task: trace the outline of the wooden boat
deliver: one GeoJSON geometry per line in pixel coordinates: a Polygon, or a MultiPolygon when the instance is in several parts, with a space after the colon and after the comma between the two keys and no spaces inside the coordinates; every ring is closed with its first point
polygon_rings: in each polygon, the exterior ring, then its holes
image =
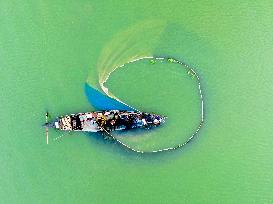
{"type": "MultiPolygon", "coordinates": [[[[145,128],[149,129],[153,127],[156,127],[160,125],[165,122],[166,117],[155,114],[147,113],[146,112],[132,111],[106,110],[108,111],[100,111],[81,113],[67,115],[58,117],[55,121],[45,124],[46,128],[53,128],[66,131],[72,131],[95,132],[105,132],[109,133],[110,131],[114,131],[127,130],[137,128],[145,128]]],[[[47,144],[48,142],[48,129],[47,131],[47,144]]],[[[47,121],[48,114],[47,113],[46,118],[47,121]]]]}

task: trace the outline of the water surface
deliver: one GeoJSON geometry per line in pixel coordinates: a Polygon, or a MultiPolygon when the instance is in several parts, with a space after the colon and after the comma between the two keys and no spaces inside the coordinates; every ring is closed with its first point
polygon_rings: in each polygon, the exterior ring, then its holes
{"type": "MultiPolygon", "coordinates": [[[[272,136],[273,111],[272,107],[272,52],[273,29],[272,14],[272,1],[268,0],[256,2],[238,1],[163,1],[159,3],[154,1],[123,2],[119,1],[79,1],[71,2],[38,0],[25,2],[0,1],[0,116],[0,154],[1,167],[0,190],[1,203],[273,203],[272,185],[273,181],[272,136]],[[206,122],[197,139],[185,148],[175,152],[150,156],[138,155],[125,151],[114,144],[102,140],[97,136],[78,133],[64,133],[50,130],[50,145],[45,145],[45,133],[41,125],[45,122],[44,114],[47,109],[53,117],[63,114],[93,110],[84,93],[84,85],[86,81],[98,87],[103,74],[99,71],[110,69],[112,65],[126,62],[134,53],[138,56],[149,55],[168,55],[178,58],[196,69],[202,80],[206,102],[206,122]],[[62,139],[54,142],[53,138],[65,134],[62,139]]],[[[169,100],[182,93],[172,89],[178,85],[179,75],[167,70],[162,71],[146,70],[145,65],[138,68],[142,70],[137,73],[134,69],[120,70],[109,82],[108,86],[112,92],[133,105],[149,110],[163,112],[179,107],[191,106],[189,100],[186,104],[181,100],[173,100],[170,107],[169,100]],[[147,89],[131,89],[135,95],[123,88],[136,78],[142,83],[147,83],[147,73],[158,79],[168,78],[169,83],[161,87],[160,91],[154,95],[147,89]],[[159,106],[153,106],[153,97],[161,99],[159,106]],[[146,102],[141,104],[141,97],[146,102]]],[[[171,136],[162,127],[158,131],[158,137],[171,136]]],[[[179,126],[177,133],[185,134],[179,126]]]]}

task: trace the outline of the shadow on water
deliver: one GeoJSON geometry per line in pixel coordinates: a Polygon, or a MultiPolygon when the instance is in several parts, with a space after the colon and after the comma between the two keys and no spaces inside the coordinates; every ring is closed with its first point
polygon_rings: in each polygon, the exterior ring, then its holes
{"type": "MultiPolygon", "coordinates": [[[[203,60],[207,61],[205,62],[216,60],[211,57],[211,53],[217,54],[218,53],[215,47],[214,47],[207,41],[205,37],[192,31],[187,30],[184,26],[178,23],[171,22],[167,24],[164,29],[164,30],[161,34],[156,47],[154,48],[153,53],[156,56],[162,56],[169,57],[167,56],[173,57],[192,66],[196,69],[198,68],[203,60]],[[198,50],[198,52],[195,51],[198,50]]],[[[201,74],[203,70],[198,70],[198,73],[201,74]]],[[[207,70],[208,67],[201,68],[207,70]]]]}
{"type": "Polygon", "coordinates": [[[173,158],[180,157],[182,153],[187,153],[191,147],[191,144],[198,138],[195,138],[188,143],[184,148],[171,151],[158,152],[154,153],[150,152],[144,153],[140,153],[134,152],[126,148],[118,143],[112,139],[104,139],[102,133],[85,133],[85,134],[89,139],[92,144],[96,143],[103,154],[108,154],[115,155],[129,161],[136,162],[145,162],[149,163],[166,162],[170,161],[170,158],[173,158]]]}

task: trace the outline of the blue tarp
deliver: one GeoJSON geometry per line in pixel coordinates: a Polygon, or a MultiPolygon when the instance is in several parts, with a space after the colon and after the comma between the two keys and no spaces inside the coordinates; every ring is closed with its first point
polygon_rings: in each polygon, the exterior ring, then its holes
{"type": "Polygon", "coordinates": [[[85,87],[85,93],[90,104],[95,108],[99,110],[119,110],[134,111],[134,109],[104,94],[92,87],[88,84],[86,82],[85,87]]]}

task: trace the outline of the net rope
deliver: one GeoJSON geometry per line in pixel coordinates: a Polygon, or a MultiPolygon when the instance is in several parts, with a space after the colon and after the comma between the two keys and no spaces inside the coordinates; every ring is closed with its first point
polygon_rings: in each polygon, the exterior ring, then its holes
{"type": "Polygon", "coordinates": [[[165,60],[172,63],[176,63],[181,65],[185,70],[186,68],[187,73],[193,77],[191,78],[196,78],[197,82],[198,89],[201,102],[201,115],[200,119],[199,124],[195,130],[187,140],[172,147],[168,147],[166,148],[149,151],[144,151],[133,148],[128,145],[124,143],[114,136],[111,133],[104,129],[103,130],[112,140],[126,149],[133,152],[142,154],[155,153],[170,151],[173,151],[179,149],[183,147],[190,142],[195,138],[202,127],[204,123],[204,98],[202,90],[201,81],[199,76],[196,71],[193,70],[190,66],[183,62],[174,58],[168,57],[160,57],[146,56],[148,57],[143,57],[136,59],[133,60],[121,65],[114,68],[112,72],[110,72],[106,78],[101,83],[100,81],[100,85],[105,94],[106,94],[110,97],[115,99],[124,104],[134,109],[134,110],[138,111],[140,111],[128,105],[117,98],[109,94],[108,89],[108,88],[104,86],[104,83],[108,80],[110,76],[114,71],[127,65],[138,61],[146,59],[155,60],[159,60],[163,61],[165,60]]]}

